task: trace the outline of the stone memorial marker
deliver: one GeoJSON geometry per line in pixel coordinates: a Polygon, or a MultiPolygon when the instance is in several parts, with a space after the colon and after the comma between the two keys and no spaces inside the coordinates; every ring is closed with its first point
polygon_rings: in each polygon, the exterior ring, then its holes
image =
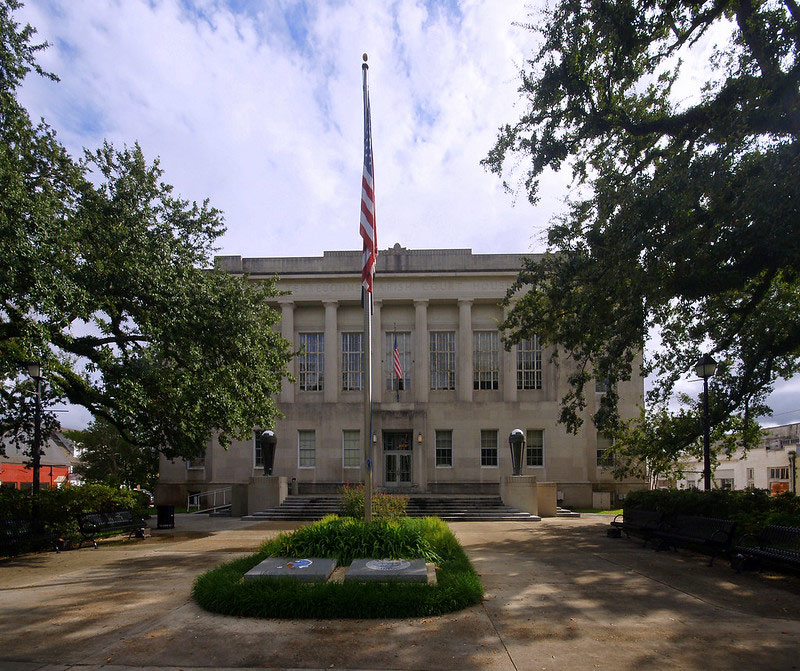
{"type": "Polygon", "coordinates": [[[391,560],[359,559],[352,562],[345,575],[345,581],[372,581],[387,582],[391,580],[406,582],[428,582],[428,573],[425,561],[421,559],[409,560],[391,560]]]}
{"type": "Polygon", "coordinates": [[[305,558],[301,559],[279,558],[272,557],[264,560],[244,575],[244,580],[266,578],[290,578],[306,582],[326,582],[336,567],[337,561],[333,559],[319,558],[305,558]]]}

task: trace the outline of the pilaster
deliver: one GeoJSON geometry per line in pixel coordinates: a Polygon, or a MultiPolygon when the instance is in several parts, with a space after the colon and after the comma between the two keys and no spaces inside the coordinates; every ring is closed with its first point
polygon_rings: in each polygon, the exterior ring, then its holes
{"type": "Polygon", "coordinates": [[[415,400],[420,403],[426,403],[428,399],[430,386],[429,378],[430,364],[430,356],[429,352],[430,340],[428,333],[427,318],[428,300],[415,300],[415,335],[414,339],[415,377],[415,400]]]}
{"type": "Polygon", "coordinates": [[[473,353],[472,318],[471,314],[472,300],[460,299],[458,303],[459,309],[459,325],[457,358],[458,364],[457,380],[458,400],[462,402],[471,402],[473,387],[473,353]]]}

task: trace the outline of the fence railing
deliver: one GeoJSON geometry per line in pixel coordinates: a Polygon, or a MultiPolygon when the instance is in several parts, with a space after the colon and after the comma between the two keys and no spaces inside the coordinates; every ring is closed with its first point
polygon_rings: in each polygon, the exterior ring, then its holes
{"type": "Polygon", "coordinates": [[[187,511],[194,512],[204,512],[231,505],[231,487],[223,488],[196,493],[189,494],[187,498],[187,511]]]}

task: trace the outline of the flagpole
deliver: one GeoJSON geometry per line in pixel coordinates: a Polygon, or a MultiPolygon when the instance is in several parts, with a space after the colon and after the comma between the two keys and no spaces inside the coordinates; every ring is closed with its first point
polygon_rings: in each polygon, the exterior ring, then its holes
{"type": "MultiPolygon", "coordinates": [[[[365,478],[365,507],[364,518],[367,523],[372,520],[373,463],[372,388],[372,287],[373,277],[370,277],[370,284],[366,287],[362,286],[362,301],[364,310],[364,456],[365,478]]],[[[368,74],[367,53],[363,57],[362,70],[364,107],[365,147],[366,154],[366,143],[370,142],[370,164],[371,162],[371,124],[368,95],[368,74]]],[[[372,253],[377,257],[377,244],[375,232],[374,211],[373,213],[372,229],[373,243],[372,253]]],[[[362,212],[364,203],[362,194],[362,212]]],[[[362,285],[364,280],[362,270],[362,285]]]]}

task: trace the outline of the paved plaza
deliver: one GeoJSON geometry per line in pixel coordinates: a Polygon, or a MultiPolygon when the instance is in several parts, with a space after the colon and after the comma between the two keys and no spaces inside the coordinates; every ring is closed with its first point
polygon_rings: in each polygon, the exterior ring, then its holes
{"type": "Polygon", "coordinates": [[[635,540],[607,538],[608,517],[591,515],[578,519],[549,519],[536,523],[451,523],[483,580],[487,596],[482,604],[446,616],[405,620],[257,620],[208,614],[193,603],[190,594],[193,578],[212,566],[254,550],[266,538],[295,525],[177,514],[175,530],[154,531],[151,539],[102,544],[96,549],[26,555],[0,562],[0,670],[31,671],[162,669],[189,671],[215,669],[483,670],[608,669],[797,669],[800,665],[800,578],[768,573],[736,574],[723,559],[708,567],[707,558],[684,551],[656,553],[635,540]]]}

